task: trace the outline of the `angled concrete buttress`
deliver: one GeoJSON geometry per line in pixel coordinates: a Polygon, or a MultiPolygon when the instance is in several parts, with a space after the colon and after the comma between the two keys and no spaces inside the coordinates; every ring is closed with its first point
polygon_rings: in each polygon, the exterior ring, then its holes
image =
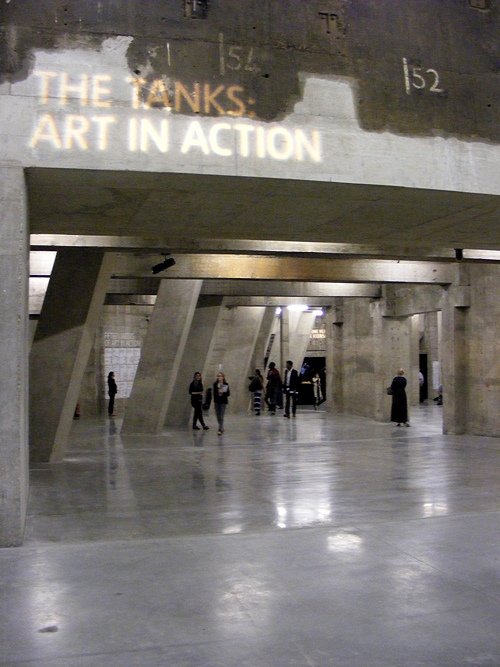
{"type": "MultiPolygon", "coordinates": [[[[202,280],[175,280],[165,279],[161,280],[155,305],[142,351],[130,398],[125,413],[122,429],[122,433],[159,433],[163,427],[181,363],[202,284],[202,280]]],[[[186,387],[186,400],[188,399],[186,387]]]]}
{"type": "MultiPolygon", "coordinates": [[[[293,361],[295,368],[300,372],[309,344],[312,330],[316,320],[316,316],[313,311],[298,312],[298,318],[290,318],[290,322],[294,321],[295,326],[290,329],[289,340],[289,354],[288,359],[293,361]]],[[[297,313],[292,314],[297,316],[297,313]]]]}
{"type": "Polygon", "coordinates": [[[97,250],[68,249],[58,252],[45,298],[30,355],[30,456],[32,461],[43,462],[55,462],[63,459],[82,380],[99,321],[113,264],[113,256],[97,250]]]}
{"type": "MultiPolygon", "coordinates": [[[[200,296],[196,308],[179,370],[165,420],[166,425],[177,426],[185,426],[188,422],[192,409],[188,392],[189,386],[195,372],[202,372],[204,366],[223,300],[223,296],[200,296]]],[[[211,378],[203,378],[205,390],[211,385],[211,378]]]]}
{"type": "Polygon", "coordinates": [[[231,396],[229,400],[228,413],[234,413],[248,409],[250,397],[248,387],[253,353],[266,307],[233,307],[229,308],[222,306],[204,370],[205,386],[209,386],[215,381],[217,372],[221,370],[226,376],[231,388],[231,396]]]}
{"type": "Polygon", "coordinates": [[[23,170],[19,166],[1,165],[0,170],[0,385],[0,455],[1,459],[0,474],[0,547],[17,546],[22,543],[24,531],[28,490],[28,412],[27,333],[28,307],[28,234],[26,192],[23,170]]]}
{"type": "Polygon", "coordinates": [[[252,357],[251,366],[252,375],[256,368],[260,370],[264,377],[266,376],[265,361],[266,353],[276,315],[275,314],[276,310],[275,307],[266,307],[256,341],[252,357]]]}

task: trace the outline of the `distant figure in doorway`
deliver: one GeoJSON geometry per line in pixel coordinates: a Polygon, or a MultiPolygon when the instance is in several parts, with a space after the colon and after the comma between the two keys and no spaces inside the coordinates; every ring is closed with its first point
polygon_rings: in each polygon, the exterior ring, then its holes
{"type": "Polygon", "coordinates": [[[251,380],[249,387],[249,391],[253,392],[253,408],[256,415],[260,415],[261,407],[261,403],[262,393],[264,385],[264,379],[259,369],[256,369],[253,376],[250,378],[251,380]]]}
{"type": "Polygon", "coordinates": [[[299,376],[297,370],[293,368],[293,361],[289,360],[286,363],[286,367],[284,379],[285,403],[285,411],[283,416],[286,418],[290,418],[290,403],[292,410],[292,416],[295,417],[298,397],[299,383],[299,376]]]}
{"type": "Polygon", "coordinates": [[[321,386],[321,378],[319,373],[315,373],[312,379],[313,390],[314,402],[314,409],[316,410],[319,405],[324,402],[324,399],[321,386]]]}
{"type": "Polygon", "coordinates": [[[221,435],[224,431],[224,417],[230,394],[230,388],[225,376],[222,372],[217,373],[217,378],[213,385],[213,398],[214,406],[218,422],[218,435],[221,435]]]}
{"type": "Polygon", "coordinates": [[[117,385],[114,376],[114,372],[109,372],[107,380],[108,388],[109,401],[108,406],[108,414],[110,417],[115,415],[114,411],[114,407],[115,397],[117,393],[117,385]]]}
{"type": "Polygon", "coordinates": [[[391,384],[392,396],[391,419],[392,422],[396,422],[397,426],[401,426],[402,423],[409,428],[407,397],[405,389],[407,384],[407,380],[404,376],[404,370],[400,368],[398,371],[391,384]]]}
{"type": "Polygon", "coordinates": [[[442,405],[443,403],[443,386],[441,383],[438,387],[437,392],[438,392],[438,396],[433,399],[434,403],[435,401],[437,405],[442,405]]]}
{"type": "Polygon", "coordinates": [[[278,394],[281,390],[282,385],[281,376],[274,362],[270,362],[268,366],[266,393],[266,401],[271,415],[275,415],[278,398],[278,394]]]}
{"type": "Polygon", "coordinates": [[[424,403],[426,398],[425,393],[425,378],[422,372],[420,370],[419,373],[419,393],[420,403],[424,403]]]}
{"type": "Polygon", "coordinates": [[[189,393],[191,397],[191,404],[194,409],[194,412],[192,426],[193,430],[200,430],[200,428],[197,424],[198,420],[205,431],[209,429],[209,428],[204,421],[202,408],[203,404],[204,391],[201,373],[195,372],[192,381],[189,386],[189,393]]]}

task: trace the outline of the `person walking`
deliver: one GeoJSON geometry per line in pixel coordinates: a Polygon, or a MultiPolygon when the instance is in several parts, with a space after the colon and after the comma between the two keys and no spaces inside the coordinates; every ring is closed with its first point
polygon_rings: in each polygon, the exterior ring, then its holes
{"type": "Polygon", "coordinates": [[[295,417],[298,397],[299,381],[299,376],[297,370],[293,368],[293,361],[289,360],[286,363],[286,367],[284,379],[285,403],[285,411],[283,416],[286,418],[290,418],[290,403],[292,407],[292,416],[295,417]]]}
{"type": "Polygon", "coordinates": [[[216,381],[213,384],[213,398],[214,406],[218,422],[218,435],[221,435],[224,431],[224,417],[230,394],[230,388],[225,376],[222,372],[218,372],[216,381]]]}
{"type": "Polygon", "coordinates": [[[115,376],[114,372],[109,372],[107,380],[108,388],[109,401],[108,406],[108,416],[115,416],[114,407],[115,397],[117,393],[117,385],[115,380],[115,376]]]}
{"type": "Polygon", "coordinates": [[[256,369],[252,378],[249,386],[249,390],[253,393],[253,408],[256,415],[260,415],[261,407],[261,403],[262,393],[264,385],[264,379],[259,369],[256,369]]]}
{"type": "Polygon", "coordinates": [[[276,415],[276,406],[278,398],[278,393],[282,386],[281,376],[274,362],[270,362],[268,367],[266,391],[266,401],[271,415],[276,415]]]}
{"type": "Polygon", "coordinates": [[[209,428],[204,421],[202,408],[204,392],[201,373],[195,372],[192,381],[189,386],[189,393],[191,397],[191,404],[194,409],[194,412],[192,426],[193,430],[200,430],[200,428],[197,424],[198,420],[205,431],[209,429],[209,428]]]}
{"type": "Polygon", "coordinates": [[[403,423],[405,426],[409,427],[407,397],[405,389],[407,384],[407,380],[404,376],[404,370],[400,368],[393,380],[390,387],[392,394],[391,421],[396,423],[398,427],[403,423]]]}

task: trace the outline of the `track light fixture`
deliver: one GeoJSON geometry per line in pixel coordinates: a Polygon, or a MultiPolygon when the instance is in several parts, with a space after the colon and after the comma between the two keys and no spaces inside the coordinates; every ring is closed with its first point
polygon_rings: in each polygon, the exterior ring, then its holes
{"type": "Polygon", "coordinates": [[[170,257],[165,256],[165,257],[164,261],[163,261],[158,264],[154,265],[151,269],[153,274],[157,274],[167,269],[172,266],[176,263],[174,259],[170,257]]]}

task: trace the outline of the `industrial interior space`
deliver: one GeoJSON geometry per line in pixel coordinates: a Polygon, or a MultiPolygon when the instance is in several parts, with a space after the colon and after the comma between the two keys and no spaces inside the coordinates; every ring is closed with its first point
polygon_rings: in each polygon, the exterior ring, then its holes
{"type": "Polygon", "coordinates": [[[3,461],[0,470],[1,667],[199,667],[423,667],[499,667],[500,557],[500,367],[498,351],[500,272],[500,4],[495,0],[451,0],[445,3],[372,0],[78,0],[9,0],[0,6],[0,443],[3,461]],[[203,404],[195,424],[190,384],[201,373],[203,404]],[[257,368],[263,375],[262,395],[248,389],[257,368]],[[269,363],[281,373],[280,391],[270,388],[269,363]],[[407,414],[396,410],[401,385],[407,414]]]}

